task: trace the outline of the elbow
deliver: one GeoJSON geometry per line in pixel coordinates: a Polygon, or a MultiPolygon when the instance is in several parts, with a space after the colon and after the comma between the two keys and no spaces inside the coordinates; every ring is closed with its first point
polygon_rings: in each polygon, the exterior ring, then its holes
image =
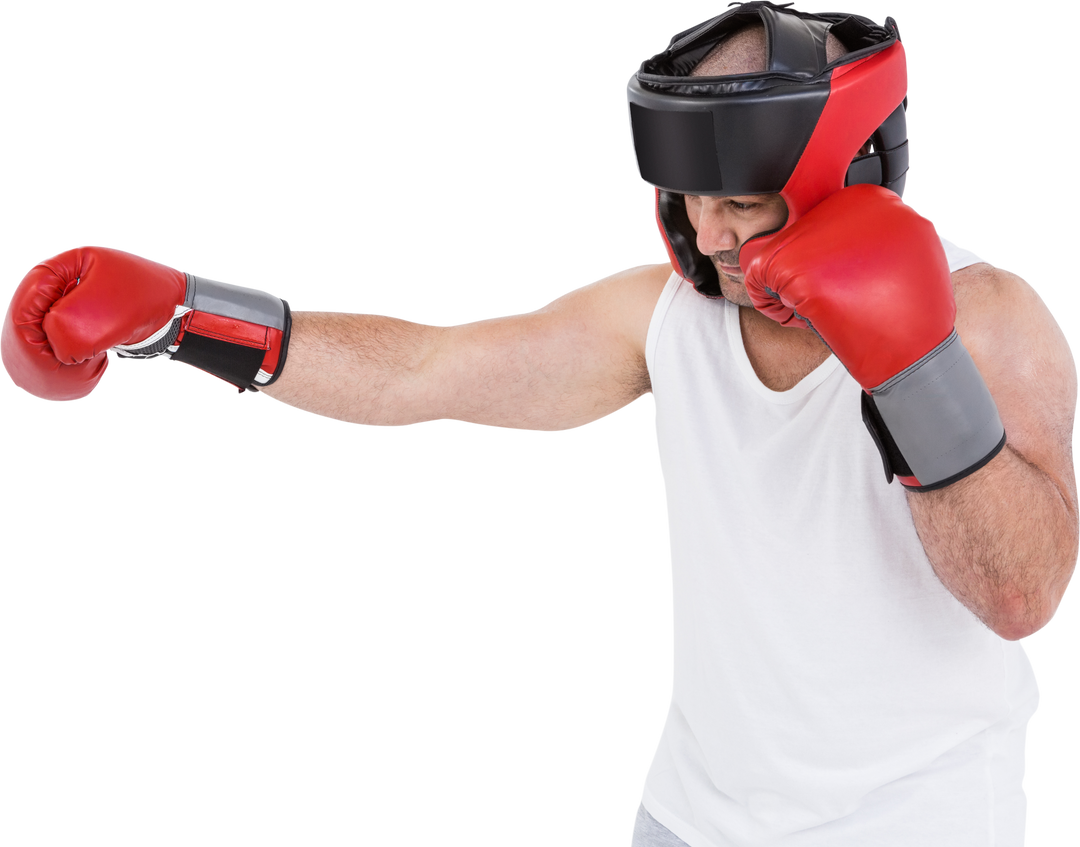
{"type": "Polygon", "coordinates": [[[1028,616],[1012,615],[1000,615],[994,622],[994,626],[990,628],[1005,641],[1026,641],[1049,627],[1052,621],[1028,616]]]}
{"type": "Polygon", "coordinates": [[[1047,621],[1035,622],[1028,620],[1009,620],[1005,621],[994,621],[989,627],[1001,638],[1008,641],[1018,641],[1033,634],[1043,627],[1047,621]]]}
{"type": "Polygon", "coordinates": [[[1017,641],[1033,634],[1043,628],[1052,618],[1060,599],[1051,597],[1048,591],[1025,593],[1015,589],[1004,591],[986,623],[1001,638],[1010,641],[1017,641]]]}
{"type": "Polygon", "coordinates": [[[1073,574],[1076,562],[1077,551],[1075,535],[1071,535],[1069,547],[1038,566],[1017,570],[1014,581],[1010,580],[998,588],[996,599],[985,621],[990,628],[1003,639],[1014,641],[1030,636],[1048,624],[1055,614],[1073,574]]]}

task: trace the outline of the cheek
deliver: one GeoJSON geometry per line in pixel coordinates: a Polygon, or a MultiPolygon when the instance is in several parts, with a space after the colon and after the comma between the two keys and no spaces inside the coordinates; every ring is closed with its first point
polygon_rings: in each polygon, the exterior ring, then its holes
{"type": "Polygon", "coordinates": [[[767,218],[763,223],[766,228],[761,231],[772,230],[777,230],[783,227],[788,218],[788,208],[785,202],[781,199],[778,203],[770,207],[767,218]]]}
{"type": "Polygon", "coordinates": [[[697,231],[701,208],[700,200],[695,201],[687,197],[684,199],[685,209],[691,226],[697,231]]]}

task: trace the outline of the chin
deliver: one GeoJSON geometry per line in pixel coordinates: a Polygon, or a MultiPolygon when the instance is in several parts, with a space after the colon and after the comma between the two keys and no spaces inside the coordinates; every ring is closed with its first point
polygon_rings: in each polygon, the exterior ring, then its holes
{"type": "Polygon", "coordinates": [[[724,298],[738,306],[753,307],[744,283],[731,278],[721,272],[718,272],[719,281],[721,292],[724,298]]]}

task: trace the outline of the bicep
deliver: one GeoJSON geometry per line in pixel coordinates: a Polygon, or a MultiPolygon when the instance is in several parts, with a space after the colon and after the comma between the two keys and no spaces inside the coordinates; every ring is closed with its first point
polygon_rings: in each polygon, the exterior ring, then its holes
{"type": "Polygon", "coordinates": [[[440,330],[431,359],[430,385],[437,395],[435,416],[500,426],[553,430],[582,425],[617,410],[650,389],[644,351],[649,320],[671,269],[665,265],[629,270],[568,294],[537,312],[440,330]]]}
{"type": "Polygon", "coordinates": [[[972,274],[972,284],[957,288],[958,330],[995,399],[1005,429],[1009,448],[1049,477],[1075,511],[1076,493],[1072,456],[1072,432],[1077,396],[1077,378],[1073,359],[1063,332],[1035,291],[1017,276],[990,268],[972,274]]]}

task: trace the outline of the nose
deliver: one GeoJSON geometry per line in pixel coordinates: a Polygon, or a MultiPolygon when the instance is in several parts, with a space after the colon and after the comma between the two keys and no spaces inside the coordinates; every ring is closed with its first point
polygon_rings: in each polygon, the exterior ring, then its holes
{"type": "Polygon", "coordinates": [[[697,247],[702,254],[708,256],[735,249],[739,244],[729,212],[722,203],[722,198],[702,196],[696,221],[691,215],[691,222],[695,227],[697,235],[697,247]]]}

